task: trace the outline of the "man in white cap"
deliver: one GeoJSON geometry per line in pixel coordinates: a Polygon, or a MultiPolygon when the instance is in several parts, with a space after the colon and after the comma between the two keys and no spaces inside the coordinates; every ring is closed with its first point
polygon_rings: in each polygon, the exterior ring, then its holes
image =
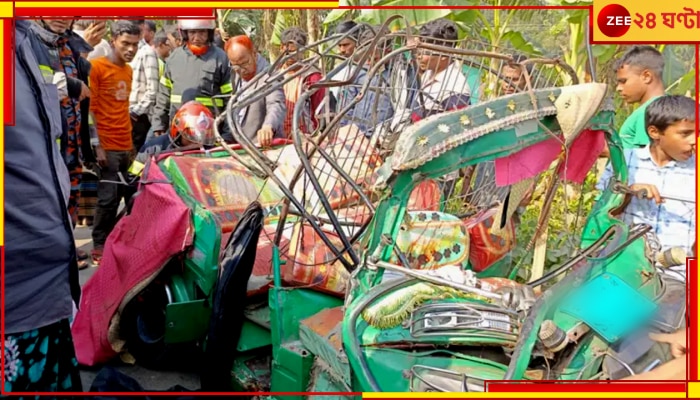
{"type": "MultiPolygon", "coordinates": [[[[181,19],[178,25],[183,41],[183,46],[174,49],[167,63],[160,81],[156,103],[151,121],[153,131],[158,136],[164,133],[169,126],[172,118],[182,104],[182,94],[187,90],[196,90],[196,96],[194,100],[210,108],[216,116],[215,104],[220,111],[225,106],[224,100],[220,98],[212,99],[213,96],[232,93],[231,70],[226,53],[220,48],[213,45],[214,35],[216,27],[215,20],[201,19],[181,19]]],[[[222,136],[227,140],[233,140],[226,123],[219,127],[222,136]]]]}

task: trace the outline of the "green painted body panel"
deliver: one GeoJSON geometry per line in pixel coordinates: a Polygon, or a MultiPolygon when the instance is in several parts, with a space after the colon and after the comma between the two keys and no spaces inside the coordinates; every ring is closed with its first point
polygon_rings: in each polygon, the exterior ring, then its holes
{"type": "MultiPolygon", "coordinates": [[[[204,208],[193,198],[190,186],[170,156],[160,163],[160,167],[168,179],[173,182],[173,186],[184,202],[191,208],[193,228],[196,233],[194,237],[193,247],[185,260],[188,267],[184,269],[185,273],[193,274],[194,283],[202,290],[205,296],[209,295],[215,283],[217,275],[219,258],[219,250],[221,246],[220,228],[213,214],[204,208]]],[[[190,282],[189,276],[186,280],[190,282]]]]}
{"type": "Polygon", "coordinates": [[[246,320],[243,324],[239,341],[236,349],[240,352],[244,352],[264,348],[271,346],[272,342],[270,331],[253,322],[246,320]]]}
{"type": "Polygon", "coordinates": [[[273,348],[286,343],[299,340],[299,323],[300,321],[313,315],[324,309],[336,307],[342,305],[342,299],[306,289],[298,289],[273,287],[270,291],[270,319],[273,341],[273,348]]]}
{"type": "MultiPolygon", "coordinates": [[[[311,375],[311,367],[313,363],[314,355],[309,352],[302,346],[300,341],[287,342],[278,348],[272,362],[272,377],[270,390],[273,392],[304,392],[308,386],[311,375]]],[[[302,396],[290,396],[286,398],[302,399],[302,396]]]]}
{"type": "Polygon", "coordinates": [[[199,340],[206,335],[211,314],[211,309],[205,300],[197,300],[193,301],[183,301],[171,304],[166,307],[166,318],[165,343],[178,343],[189,342],[199,340]]]}

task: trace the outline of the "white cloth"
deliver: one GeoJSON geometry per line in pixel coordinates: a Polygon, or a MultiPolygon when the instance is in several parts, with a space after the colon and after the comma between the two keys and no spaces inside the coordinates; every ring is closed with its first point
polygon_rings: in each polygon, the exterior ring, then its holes
{"type": "MultiPolygon", "coordinates": [[[[87,58],[89,60],[95,59],[104,56],[108,56],[111,52],[111,47],[105,39],[101,39],[100,43],[98,43],[88,55],[87,58]]],[[[84,38],[84,31],[80,30],[75,30],[74,28],[74,32],[84,38]]]]}
{"type": "Polygon", "coordinates": [[[67,81],[65,73],[61,72],[56,72],[53,76],[53,84],[56,85],[59,97],[62,100],[68,96],[67,81]]]}
{"type": "Polygon", "coordinates": [[[470,87],[459,63],[453,62],[444,70],[436,74],[431,71],[426,71],[422,79],[422,85],[421,89],[423,101],[421,105],[428,111],[439,110],[439,104],[450,97],[457,94],[471,94],[470,87]]]}

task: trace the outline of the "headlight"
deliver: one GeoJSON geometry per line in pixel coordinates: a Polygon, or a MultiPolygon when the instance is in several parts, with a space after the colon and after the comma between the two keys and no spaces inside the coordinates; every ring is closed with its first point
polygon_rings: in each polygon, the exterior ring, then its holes
{"type": "Polygon", "coordinates": [[[469,376],[463,373],[426,366],[416,365],[410,369],[410,392],[484,392],[484,380],[469,376]]]}

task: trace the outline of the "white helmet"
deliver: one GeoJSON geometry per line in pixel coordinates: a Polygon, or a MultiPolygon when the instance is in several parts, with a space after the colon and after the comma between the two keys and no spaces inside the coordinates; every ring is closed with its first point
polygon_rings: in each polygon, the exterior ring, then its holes
{"type": "Polygon", "coordinates": [[[214,30],[216,27],[216,21],[213,19],[180,19],[178,22],[178,27],[181,31],[192,30],[214,30]]]}

